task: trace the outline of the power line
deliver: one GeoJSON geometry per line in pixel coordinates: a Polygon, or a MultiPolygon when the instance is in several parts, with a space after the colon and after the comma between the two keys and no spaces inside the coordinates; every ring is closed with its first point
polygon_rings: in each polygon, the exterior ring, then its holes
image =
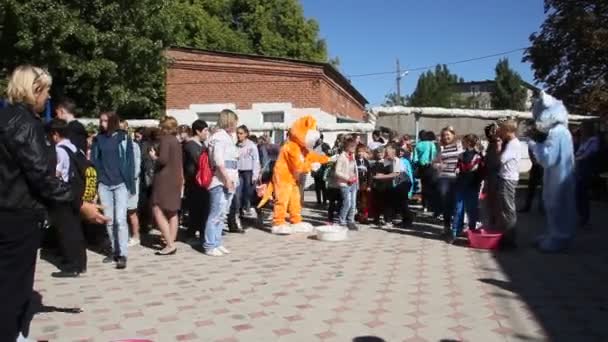
{"type": "MultiPolygon", "coordinates": [[[[453,65],[465,63],[480,60],[494,57],[501,56],[524,50],[528,48],[519,48],[494,54],[483,56],[457,61],[446,63],[439,63],[432,65],[410,68],[406,70],[410,72],[426,70],[434,68],[437,64],[446,65],[453,65]]],[[[362,74],[348,75],[346,76],[350,78],[359,77],[363,77],[379,75],[395,74],[395,70],[389,71],[370,73],[362,74]]]]}

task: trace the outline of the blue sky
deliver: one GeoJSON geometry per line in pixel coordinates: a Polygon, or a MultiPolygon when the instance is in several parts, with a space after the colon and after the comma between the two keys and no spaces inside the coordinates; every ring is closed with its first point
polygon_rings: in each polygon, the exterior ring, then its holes
{"type": "MultiPolygon", "coordinates": [[[[321,36],[327,40],[330,55],[339,57],[341,62],[340,69],[344,75],[362,74],[395,70],[395,59],[400,58],[402,69],[413,68],[489,55],[528,46],[530,34],[538,30],[544,19],[543,0],[345,0],[301,0],[306,16],[316,19],[320,24],[321,36]]],[[[396,90],[395,74],[352,78],[353,83],[373,106],[382,103],[385,94],[396,90]]],[[[450,66],[450,70],[467,80],[494,79],[494,68],[500,56],[487,59],[450,66]]],[[[507,55],[512,66],[526,81],[533,82],[533,74],[529,64],[521,63],[522,51],[507,55]]],[[[411,93],[421,72],[412,72],[402,80],[402,93],[407,94],[411,93]]]]}

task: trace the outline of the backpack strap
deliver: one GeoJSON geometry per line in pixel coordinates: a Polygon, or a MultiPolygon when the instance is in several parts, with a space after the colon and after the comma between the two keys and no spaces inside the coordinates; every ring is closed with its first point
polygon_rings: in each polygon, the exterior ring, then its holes
{"type": "Polygon", "coordinates": [[[71,149],[64,145],[58,146],[63,149],[68,154],[70,161],[70,170],[76,170],[76,171],[80,176],[80,177],[84,179],[84,175],[82,174],[80,166],[75,154],[71,149]]]}

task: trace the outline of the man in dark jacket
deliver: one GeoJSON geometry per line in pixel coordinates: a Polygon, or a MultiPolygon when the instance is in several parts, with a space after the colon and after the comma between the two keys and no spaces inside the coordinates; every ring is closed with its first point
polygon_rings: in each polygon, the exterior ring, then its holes
{"type": "Polygon", "coordinates": [[[57,102],[55,106],[56,117],[67,122],[68,124],[68,134],[67,138],[81,151],[86,154],[87,148],[87,137],[88,135],[84,125],[75,119],[76,105],[74,101],[66,97],[57,102]]]}

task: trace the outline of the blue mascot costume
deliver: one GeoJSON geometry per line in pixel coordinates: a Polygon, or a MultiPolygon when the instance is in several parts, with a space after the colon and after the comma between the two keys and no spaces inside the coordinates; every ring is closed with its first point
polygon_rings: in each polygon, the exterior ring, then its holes
{"type": "Polygon", "coordinates": [[[537,246],[540,251],[550,253],[562,251],[567,248],[575,233],[577,215],[575,199],[575,178],[574,169],[575,165],[572,136],[568,128],[568,112],[562,102],[543,92],[535,103],[532,110],[535,123],[535,131],[532,135],[532,139],[529,143],[531,150],[539,163],[544,169],[543,192],[543,200],[546,211],[547,227],[547,232],[537,240],[537,246]]]}

